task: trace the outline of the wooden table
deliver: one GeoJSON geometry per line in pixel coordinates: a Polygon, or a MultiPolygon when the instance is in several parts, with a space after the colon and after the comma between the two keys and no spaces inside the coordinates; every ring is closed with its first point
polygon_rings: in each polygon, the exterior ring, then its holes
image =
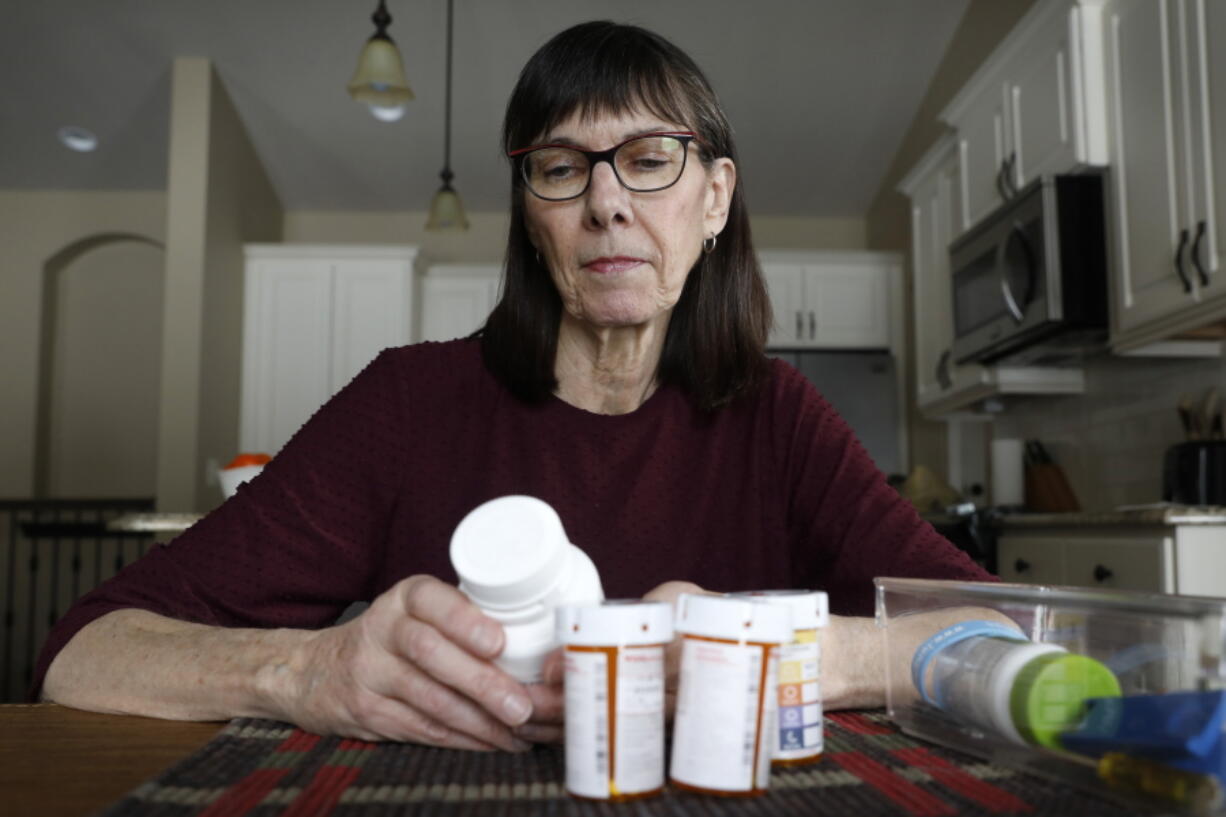
{"type": "Polygon", "coordinates": [[[221,723],[182,722],[86,712],[52,704],[0,704],[0,803],[0,813],[17,817],[36,814],[40,817],[78,817],[89,814],[121,798],[126,793],[206,744],[225,725],[221,723]]]}

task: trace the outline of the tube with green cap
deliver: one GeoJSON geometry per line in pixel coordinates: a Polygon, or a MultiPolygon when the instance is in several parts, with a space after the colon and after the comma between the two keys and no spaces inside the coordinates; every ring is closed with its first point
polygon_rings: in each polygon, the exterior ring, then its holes
{"type": "Polygon", "coordinates": [[[1086,698],[1118,697],[1121,693],[1118,680],[1107,666],[1087,656],[1071,653],[1059,645],[1028,641],[1020,632],[1004,630],[995,622],[963,622],[932,637],[917,651],[913,670],[922,698],[966,722],[999,734],[1017,743],[1035,744],[1059,749],[1059,734],[1075,727],[1084,718],[1086,698]]]}

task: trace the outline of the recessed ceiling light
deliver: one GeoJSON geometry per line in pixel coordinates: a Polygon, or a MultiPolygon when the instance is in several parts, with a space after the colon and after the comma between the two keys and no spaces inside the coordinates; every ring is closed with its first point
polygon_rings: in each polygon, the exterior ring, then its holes
{"type": "Polygon", "coordinates": [[[57,133],[58,138],[67,148],[79,152],[90,152],[97,148],[98,140],[94,133],[84,128],[77,126],[66,126],[59,129],[57,133]]]}

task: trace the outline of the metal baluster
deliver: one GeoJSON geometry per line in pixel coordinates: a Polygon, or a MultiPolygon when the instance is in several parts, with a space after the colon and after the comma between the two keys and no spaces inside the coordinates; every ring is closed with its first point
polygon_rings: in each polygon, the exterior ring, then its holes
{"type": "MultiPolygon", "coordinates": [[[[52,626],[55,622],[57,617],[56,613],[58,606],[60,567],[61,536],[58,528],[66,514],[56,513],[53,520],[56,529],[55,533],[51,538],[51,566],[49,586],[48,627],[52,626]]],[[[79,520],[79,510],[73,515],[79,520]]]]}
{"type": "MultiPolygon", "coordinates": [[[[39,554],[37,548],[37,537],[32,536],[28,538],[30,546],[27,622],[27,636],[25,648],[23,681],[27,686],[32,678],[32,663],[31,655],[34,651],[35,645],[36,602],[38,595],[39,554]]],[[[30,520],[37,523],[43,514],[39,509],[35,509],[30,520]]]]}
{"type": "Polygon", "coordinates": [[[15,616],[14,601],[15,595],[17,532],[17,509],[14,508],[9,514],[8,538],[7,542],[8,554],[8,569],[4,616],[4,650],[3,679],[4,701],[13,701],[10,682],[12,677],[15,616]]]}

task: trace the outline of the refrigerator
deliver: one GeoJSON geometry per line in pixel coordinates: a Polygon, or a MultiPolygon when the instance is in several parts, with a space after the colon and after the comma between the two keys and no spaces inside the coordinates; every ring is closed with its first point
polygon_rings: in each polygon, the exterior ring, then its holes
{"type": "Polygon", "coordinates": [[[767,353],[793,365],[813,383],[819,392],[838,412],[854,431],[881,471],[888,475],[905,473],[900,450],[901,411],[895,362],[891,354],[884,350],[852,351],[809,350],[773,351],[767,353]]]}

